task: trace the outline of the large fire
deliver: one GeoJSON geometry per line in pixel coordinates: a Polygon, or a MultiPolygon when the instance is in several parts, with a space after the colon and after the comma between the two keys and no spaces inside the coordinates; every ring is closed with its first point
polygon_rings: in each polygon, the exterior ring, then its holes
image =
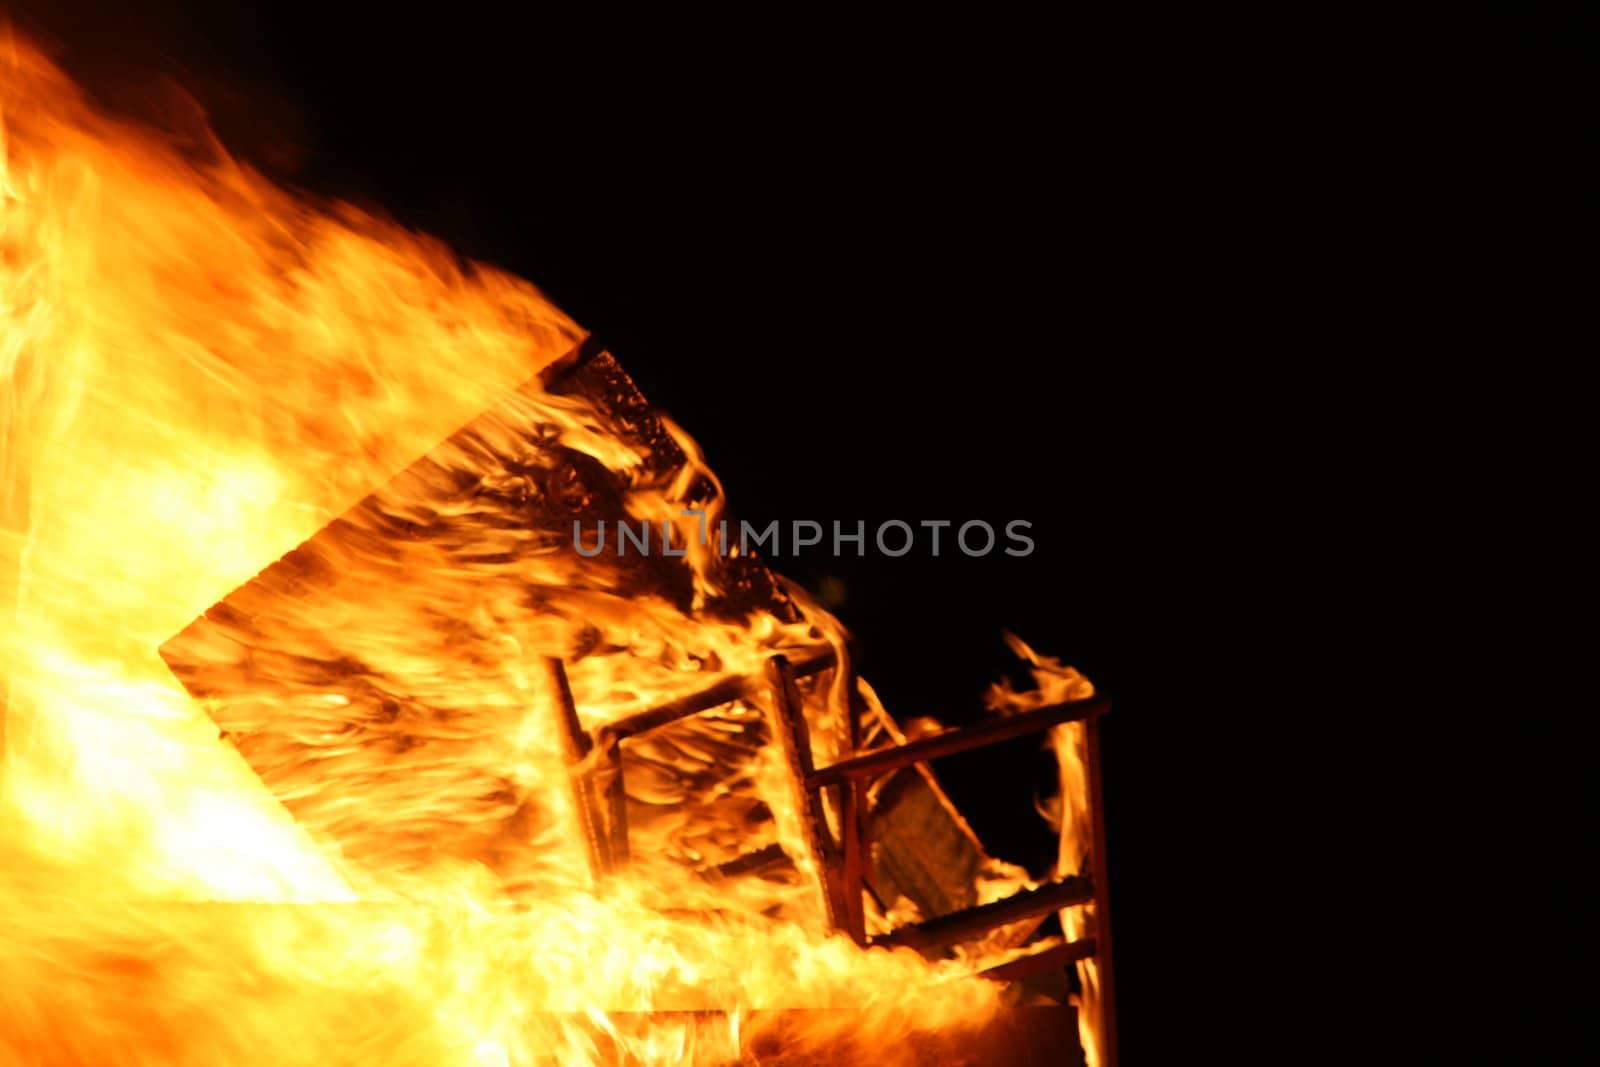
{"type": "MultiPolygon", "coordinates": [[[[719,514],[722,491],[689,438],[663,423],[680,463],[662,467],[661,444],[586,398],[539,385],[586,334],[531,286],[347,206],[315,204],[274,186],[207,140],[181,140],[99,112],[36,48],[0,37],[0,730],[0,1059],[26,1064],[501,1064],[917,1061],[922,1037],[986,1028],[1006,1006],[1006,986],[972,976],[1013,956],[1015,942],[983,941],[932,962],[909,947],[864,947],[834,928],[798,790],[750,694],[628,745],[628,855],[598,862],[572,782],[597,756],[573,751],[557,713],[566,685],[583,732],[722,677],[759,676],[772,654],[826,654],[832,666],[795,683],[818,767],[849,757],[863,705],[883,740],[905,741],[846,664],[842,629],[795,588],[772,591],[790,610],[731,605],[729,561],[699,550],[690,506],[719,514]],[[500,516],[450,510],[448,488],[469,483],[511,501],[551,491],[524,433],[624,487],[612,506],[637,519],[678,524],[680,596],[571,559],[500,516]],[[324,551],[315,595],[273,601],[252,578],[338,520],[348,537],[324,551]],[[794,858],[785,872],[711,878],[706,873],[765,846],[794,858]],[[212,607],[237,592],[257,605],[246,656],[212,607]],[[438,447],[471,422],[484,448],[438,447]],[[411,531],[398,549],[369,540],[398,522],[411,531]],[[231,703],[190,692],[246,694],[231,703]]],[[[1078,872],[1090,845],[1083,722],[1053,730],[1063,772],[1062,872],[1078,872]]],[[[1039,687],[989,694],[1000,715],[1090,695],[1086,680],[1020,644],[1039,687]]],[[[985,902],[1032,885],[1023,871],[988,861],[974,892],[985,902]]],[[[1086,1051],[1096,1057],[1095,962],[1079,963],[1086,1051]]],[[[861,924],[870,937],[907,918],[868,900],[861,924]]],[[[1092,906],[1060,909],[1068,939],[1092,934],[1092,906]]]]}

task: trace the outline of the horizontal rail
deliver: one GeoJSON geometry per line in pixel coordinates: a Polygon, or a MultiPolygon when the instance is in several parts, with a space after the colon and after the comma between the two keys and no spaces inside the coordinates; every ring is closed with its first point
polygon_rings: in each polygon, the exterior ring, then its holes
{"type": "Polygon", "coordinates": [[[775,843],[737,857],[714,868],[717,875],[724,877],[761,873],[783,864],[789,864],[793,862],[781,846],[775,843]]]}
{"type": "Polygon", "coordinates": [[[920,950],[957,944],[1001,926],[1045,915],[1062,907],[1084,903],[1092,899],[1094,894],[1092,880],[1086,876],[1075,875],[1033,890],[1024,890],[1002,900],[966,909],[898,929],[870,939],[872,945],[909,947],[920,950]]]}
{"type": "Polygon", "coordinates": [[[978,977],[1000,982],[1010,982],[1019,981],[1052,971],[1060,970],[1070,964],[1096,955],[1097,949],[1095,940],[1091,937],[1053,945],[979,972],[978,977]]]}
{"type": "Polygon", "coordinates": [[[869,779],[902,767],[948,756],[1036,733],[1067,722],[1080,721],[1109,710],[1109,699],[1102,697],[1094,697],[1042,708],[948,731],[902,745],[877,750],[821,768],[806,778],[807,788],[823,788],[856,779],[869,779]]]}
{"type": "MultiPolygon", "coordinates": [[[[619,740],[638,735],[687,717],[733,702],[766,685],[765,680],[759,676],[728,675],[705,687],[600,727],[596,731],[597,738],[602,734],[619,740]]],[[[834,665],[835,658],[832,648],[824,648],[805,653],[797,653],[791,664],[794,677],[802,677],[817,673],[834,665]]]]}

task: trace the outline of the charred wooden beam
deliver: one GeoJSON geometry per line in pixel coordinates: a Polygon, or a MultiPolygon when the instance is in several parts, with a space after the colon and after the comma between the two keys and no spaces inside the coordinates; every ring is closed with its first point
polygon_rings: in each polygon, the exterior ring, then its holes
{"type": "Polygon", "coordinates": [[[1092,820],[1091,869],[1094,882],[1093,925],[1100,992],[1099,996],[1101,1057],[1104,1067],[1115,1067],[1119,1064],[1115,1008],[1115,992],[1111,938],[1106,826],[1100,748],[1100,724],[1097,716],[1086,721],[1084,735],[1088,793],[1092,820]]]}
{"type": "Polygon", "coordinates": [[[911,947],[920,950],[944,947],[969,940],[997,927],[1045,915],[1060,908],[1087,902],[1095,896],[1091,878],[1082,875],[1069,877],[1033,890],[1024,890],[1005,899],[907,926],[871,939],[871,945],[911,947]]]}
{"type": "Polygon", "coordinates": [[[853,781],[843,784],[839,808],[841,829],[840,900],[845,932],[860,945],[866,942],[863,896],[864,869],[865,865],[863,817],[865,802],[864,786],[861,782],[853,781]]]}
{"type": "Polygon", "coordinates": [[[979,972],[979,977],[1000,982],[1011,982],[1020,981],[1052,971],[1058,971],[1075,962],[1095,956],[1097,952],[1097,943],[1092,937],[1077,940],[1058,943],[979,972]]]}
{"type": "Polygon", "coordinates": [[[723,877],[731,877],[761,873],[792,862],[786,851],[778,843],[773,843],[717,866],[714,870],[717,875],[723,877]]]}
{"type": "Polygon", "coordinates": [[[606,1011],[600,1022],[582,1013],[541,1013],[548,1023],[590,1034],[596,1063],[638,1063],[629,1050],[661,1026],[673,1033],[700,1033],[723,1040],[728,1033],[737,1033],[739,1063],[755,1063],[803,1058],[805,1062],[840,1067],[880,1067],[888,1059],[904,1067],[1044,1067],[1083,1067],[1085,1061],[1077,1039],[1077,1012],[1071,1005],[1003,1007],[977,1029],[938,1027],[936,1020],[927,1020],[895,1038],[889,1057],[866,1029],[870,1016],[847,1008],[806,1009],[606,1011]]]}
{"type": "Polygon", "coordinates": [[[1085,720],[1109,710],[1109,700],[1100,696],[1047,707],[946,732],[898,746],[879,750],[836,763],[816,771],[807,777],[806,783],[809,788],[823,788],[852,780],[865,780],[908,765],[945,757],[1040,732],[1062,723],[1085,720]]]}
{"type": "Polygon", "coordinates": [[[845,929],[845,919],[831,860],[834,850],[829,839],[828,825],[818,792],[806,785],[812,768],[809,733],[789,662],[782,654],[769,657],[765,670],[770,689],[770,713],[773,736],[785,760],[794,794],[792,800],[801,816],[802,844],[818,878],[829,925],[837,929],[845,929]]]}
{"type": "MultiPolygon", "coordinates": [[[[841,829],[841,889],[847,933],[860,945],[866,942],[864,893],[867,883],[867,818],[869,807],[864,783],[851,781],[840,786],[839,805],[841,829]]],[[[864,702],[851,660],[846,659],[844,684],[847,702],[847,741],[849,754],[852,759],[859,749],[864,702]]]]}
{"type": "MultiPolygon", "coordinates": [[[[743,675],[728,675],[702,688],[602,726],[596,733],[620,740],[656,729],[676,721],[741,699],[754,693],[761,685],[759,681],[743,675]]],[[[835,655],[830,647],[807,652],[791,662],[790,671],[797,678],[818,673],[834,665],[835,655]]]]}
{"type": "Polygon", "coordinates": [[[564,665],[557,657],[541,657],[541,664],[555,700],[563,754],[571,781],[574,806],[585,840],[592,878],[597,880],[613,869],[613,857],[600,808],[596,786],[592,776],[583,765],[593,746],[587,731],[583,729],[579,720],[564,665]]]}

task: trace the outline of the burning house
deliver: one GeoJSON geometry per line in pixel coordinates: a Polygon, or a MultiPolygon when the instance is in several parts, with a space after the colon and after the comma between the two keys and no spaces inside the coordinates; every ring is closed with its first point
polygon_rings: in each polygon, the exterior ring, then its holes
{"type": "Polygon", "coordinates": [[[1016,641],[1035,688],[997,688],[979,725],[910,736],[855,671],[844,627],[759,557],[707,538],[736,508],[690,436],[650,407],[615,357],[529,285],[348,207],[316,204],[275,187],[205,139],[175,139],[98,112],[25,41],[6,40],[0,59],[0,305],[4,310],[4,787],[0,927],[0,1048],[20,1063],[336,1063],[1115,1062],[1096,725],[1108,704],[1080,674],[1016,641]],[[929,761],[1028,734],[1054,746],[1061,778],[1060,862],[1045,880],[990,856],[941,788],[929,761]],[[601,522],[662,530],[661,552],[585,549],[573,530],[601,522]]]}

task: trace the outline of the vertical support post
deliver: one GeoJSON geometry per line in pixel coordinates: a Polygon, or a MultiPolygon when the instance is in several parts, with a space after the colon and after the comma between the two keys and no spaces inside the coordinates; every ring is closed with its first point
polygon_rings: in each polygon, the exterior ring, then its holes
{"type": "Polygon", "coordinates": [[[583,765],[593,746],[590,738],[579,721],[563,662],[558,657],[542,657],[542,663],[557,705],[558,731],[571,782],[573,802],[585,841],[592,879],[597,882],[613,869],[613,859],[605,831],[600,819],[598,799],[592,775],[583,765]]]}
{"type": "MultiPolygon", "coordinates": [[[[866,877],[865,869],[867,860],[865,852],[867,804],[865,781],[848,781],[841,789],[839,796],[842,860],[840,878],[840,892],[846,931],[858,944],[866,944],[863,894],[866,877]]],[[[859,750],[863,706],[853,665],[846,651],[840,650],[838,657],[846,698],[848,749],[843,758],[853,758],[859,750]]]]}
{"type": "Polygon", "coordinates": [[[602,766],[597,772],[599,787],[603,790],[609,833],[609,843],[613,869],[623,866],[630,857],[625,784],[621,754],[621,738],[608,732],[603,732],[598,745],[601,754],[602,766]]]}
{"type": "Polygon", "coordinates": [[[853,757],[860,749],[862,724],[861,720],[865,707],[865,702],[860,694],[857,676],[847,651],[842,650],[835,656],[840,662],[839,669],[844,672],[843,682],[846,696],[848,753],[845,758],[853,757]]]}
{"type": "Polygon", "coordinates": [[[1118,1062],[1108,867],[1107,860],[1107,841],[1100,739],[1100,714],[1092,714],[1084,721],[1085,741],[1085,757],[1092,822],[1091,872],[1094,888],[1094,929],[1095,957],[1100,987],[1098,1028],[1100,1036],[1101,1067],[1117,1067],[1118,1062]]]}
{"type": "Polygon", "coordinates": [[[844,930],[859,944],[866,944],[863,898],[863,875],[864,865],[862,824],[865,807],[865,786],[859,781],[851,780],[842,785],[840,799],[840,814],[842,845],[842,861],[839,878],[839,891],[844,930]]]}
{"type": "Polygon", "coordinates": [[[792,799],[800,813],[802,843],[807,859],[816,871],[827,921],[834,930],[847,928],[840,899],[842,895],[831,858],[830,836],[819,790],[809,787],[806,781],[813,771],[808,728],[804,720],[791,666],[785,657],[778,653],[766,661],[765,672],[770,691],[772,733],[785,761],[792,787],[792,799]]]}

